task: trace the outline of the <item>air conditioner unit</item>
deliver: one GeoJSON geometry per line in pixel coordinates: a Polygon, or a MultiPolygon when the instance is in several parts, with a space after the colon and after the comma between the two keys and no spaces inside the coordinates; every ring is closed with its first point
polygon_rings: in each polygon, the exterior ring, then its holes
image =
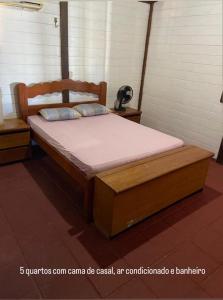
{"type": "Polygon", "coordinates": [[[43,6],[43,1],[39,0],[35,1],[0,1],[0,6],[8,6],[21,8],[25,9],[36,10],[40,10],[43,6]]]}

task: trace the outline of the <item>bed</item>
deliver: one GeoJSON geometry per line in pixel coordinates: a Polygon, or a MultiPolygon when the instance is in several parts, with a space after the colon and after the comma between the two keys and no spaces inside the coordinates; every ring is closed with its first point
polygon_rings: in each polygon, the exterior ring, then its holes
{"type": "Polygon", "coordinates": [[[160,153],[183,146],[183,141],[171,136],[158,131],[138,124],[111,113],[107,114],[89,117],[83,117],[77,120],[70,120],[54,122],[48,122],[42,117],[37,115],[28,117],[28,122],[33,130],[65,157],[71,161],[74,165],[78,167],[83,174],[89,179],[93,177],[98,173],[110,169],[160,153]]]}
{"type": "Polygon", "coordinates": [[[26,86],[23,82],[17,85],[18,98],[21,116],[30,125],[32,138],[78,183],[83,191],[83,211],[88,221],[93,220],[93,207],[97,227],[108,236],[113,236],[124,228],[136,223],[141,219],[202,188],[207,172],[208,161],[212,154],[208,151],[195,147],[185,146],[182,140],[176,138],[125,119],[113,114],[82,118],[78,120],[74,120],[54,122],[48,122],[38,115],[39,109],[54,107],[72,107],[77,103],[58,103],[38,105],[29,105],[28,99],[41,95],[69,91],[94,94],[98,96],[94,102],[106,105],[106,82],[97,84],[66,79],[59,81],[36,84],[32,86],[26,86]],[[128,200],[133,202],[132,197],[136,192],[140,194],[140,188],[149,195],[152,189],[154,197],[159,187],[151,187],[151,183],[164,181],[167,185],[171,173],[174,175],[171,184],[175,184],[183,176],[194,176],[195,171],[197,175],[196,184],[188,183],[181,194],[176,187],[176,192],[170,188],[163,200],[162,205],[158,205],[156,199],[150,200],[155,203],[143,213],[139,213],[139,217],[132,219],[131,212],[125,221],[116,226],[117,216],[114,222],[115,211],[118,211],[118,219],[125,219],[124,214],[120,215],[121,209],[114,209],[114,204],[126,202],[119,197],[127,199],[126,205],[130,207],[128,200]],[[120,178],[127,174],[131,177],[130,181],[126,180],[120,189],[120,178]],[[111,200],[107,205],[107,198],[111,200]],[[108,225],[108,218],[111,219],[108,225]]]}

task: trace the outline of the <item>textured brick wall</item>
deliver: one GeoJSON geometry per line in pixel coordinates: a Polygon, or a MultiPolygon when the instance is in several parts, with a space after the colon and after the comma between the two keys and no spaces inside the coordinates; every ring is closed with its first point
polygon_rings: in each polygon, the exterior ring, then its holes
{"type": "Polygon", "coordinates": [[[149,64],[147,70],[145,88],[143,100],[143,115],[142,120],[143,124],[184,139],[186,143],[196,144],[207,148],[213,151],[217,154],[223,133],[223,105],[219,103],[222,91],[222,0],[167,0],[159,2],[155,6],[152,33],[149,54],[149,64]]]}
{"type": "Polygon", "coordinates": [[[96,82],[103,80],[108,81],[108,106],[113,106],[117,92],[121,85],[127,84],[132,86],[134,90],[134,97],[130,105],[137,108],[137,103],[139,90],[145,40],[148,12],[148,6],[135,0],[115,0],[113,1],[70,1],[69,6],[69,21],[70,61],[70,69],[72,78],[96,82]]]}
{"type": "MultiPolygon", "coordinates": [[[[121,85],[126,84],[133,86],[135,94],[131,105],[136,107],[138,94],[143,55],[148,10],[141,4],[134,0],[94,1],[81,1],[69,1],[69,29],[70,77],[76,80],[83,80],[97,82],[105,79],[108,83],[108,106],[113,106],[117,91],[121,85]]],[[[45,0],[43,9],[38,12],[2,7],[0,9],[0,96],[3,100],[5,117],[13,117],[16,112],[15,99],[13,87],[16,82],[32,83],[37,82],[55,80],[60,79],[60,49],[59,28],[54,27],[54,17],[59,17],[59,0],[45,0]]],[[[44,97],[39,97],[32,100],[33,103],[61,101],[60,94],[44,97]]],[[[83,99],[84,95],[75,95],[71,93],[71,99],[83,99]]]]}
{"type": "MultiPolygon", "coordinates": [[[[14,116],[16,111],[14,91],[13,87],[16,82],[23,82],[30,83],[56,79],[60,78],[60,61],[59,38],[59,28],[55,28],[53,20],[54,16],[58,16],[59,9],[59,5],[57,1],[46,1],[42,10],[38,12],[34,11],[30,11],[13,8],[1,7],[0,10],[0,97],[3,99],[4,113],[6,117],[10,117],[14,116]]],[[[51,99],[59,99],[55,94],[51,99]]],[[[48,97],[48,102],[51,97],[48,97]]],[[[33,101],[39,101],[37,99],[33,101]]]]}

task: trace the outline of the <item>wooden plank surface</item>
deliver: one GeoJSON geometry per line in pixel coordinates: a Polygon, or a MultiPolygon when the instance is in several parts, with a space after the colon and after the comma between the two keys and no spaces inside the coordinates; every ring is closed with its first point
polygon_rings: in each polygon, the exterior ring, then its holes
{"type": "Polygon", "coordinates": [[[0,164],[4,164],[9,163],[16,161],[18,161],[26,159],[30,157],[30,148],[28,147],[17,147],[19,148],[15,148],[4,150],[0,150],[0,164]]]}
{"type": "Polygon", "coordinates": [[[134,122],[139,123],[140,123],[140,116],[127,116],[129,117],[124,117],[127,119],[134,122]]]}
{"type": "Polygon", "coordinates": [[[16,147],[27,145],[29,144],[30,140],[30,133],[29,131],[26,131],[22,132],[12,133],[8,134],[0,135],[0,149],[4,149],[16,147]]]}
{"type": "Polygon", "coordinates": [[[110,172],[97,175],[97,177],[101,180],[114,191],[117,193],[121,192],[154,179],[181,168],[199,161],[213,156],[212,152],[193,146],[188,146],[186,147],[181,147],[184,148],[164,156],[153,157],[153,158],[147,160],[143,160],[139,161],[139,164],[122,166],[124,167],[121,169],[115,169],[110,172]]]}
{"type": "MultiPolygon", "coordinates": [[[[146,38],[145,43],[144,54],[142,70],[141,77],[140,87],[138,103],[138,110],[141,110],[143,93],[144,87],[144,83],[147,66],[148,54],[148,52],[150,37],[152,25],[153,13],[154,4],[158,1],[147,1],[143,3],[145,3],[149,4],[149,14],[147,28],[146,38]]],[[[141,2],[143,2],[142,0],[141,2]]]]}
{"type": "Polygon", "coordinates": [[[29,127],[22,119],[14,118],[12,119],[5,119],[3,123],[3,124],[0,125],[0,135],[3,134],[13,132],[17,132],[24,131],[29,129],[29,127]]]}
{"type": "MultiPolygon", "coordinates": [[[[38,114],[39,110],[43,108],[64,107],[64,106],[68,107],[72,107],[76,104],[81,104],[79,102],[75,101],[71,103],[56,103],[37,105],[29,105],[28,100],[29,98],[33,98],[37,96],[42,95],[56,93],[65,91],[70,90],[75,92],[88,93],[98,95],[98,99],[93,102],[98,103],[105,105],[106,101],[107,82],[101,82],[97,84],[89,82],[76,81],[69,79],[64,79],[64,80],[49,82],[45,82],[28,86],[26,84],[22,83],[17,84],[16,87],[18,94],[18,98],[20,111],[22,119],[26,120],[29,115],[33,115],[38,114]]],[[[80,102],[83,103],[89,103],[88,99],[86,101],[80,102]]]]}
{"type": "Polygon", "coordinates": [[[96,177],[95,182],[94,215],[94,220],[97,227],[105,236],[110,237],[128,228],[149,216],[195,192],[199,191],[203,188],[208,170],[209,158],[206,158],[183,167],[141,184],[117,193],[103,181],[96,177]]]}
{"type": "Polygon", "coordinates": [[[112,113],[116,114],[123,117],[132,116],[140,116],[142,113],[143,112],[136,109],[128,107],[127,106],[125,111],[117,111],[113,109],[111,109],[112,113]]]}
{"type": "MultiPolygon", "coordinates": [[[[62,79],[68,79],[69,77],[69,49],[68,30],[68,2],[66,1],[60,1],[60,42],[61,62],[61,73],[62,79]]],[[[65,90],[62,92],[63,102],[65,103],[69,103],[69,90],[65,90]]]]}
{"type": "Polygon", "coordinates": [[[125,164],[121,166],[111,169],[104,171],[98,174],[97,177],[100,178],[116,173],[127,168],[133,167],[139,165],[139,164],[143,164],[152,160],[161,158],[162,157],[182,151],[183,151],[189,147],[191,146],[183,146],[181,147],[160,153],[161,154],[152,155],[144,159],[143,159],[125,164]]]}
{"type": "Polygon", "coordinates": [[[114,201],[114,212],[112,226],[112,236],[123,230],[131,226],[141,220],[153,214],[187,196],[199,190],[201,190],[204,185],[205,180],[208,168],[208,158],[177,170],[133,188],[118,194],[114,201]]]}

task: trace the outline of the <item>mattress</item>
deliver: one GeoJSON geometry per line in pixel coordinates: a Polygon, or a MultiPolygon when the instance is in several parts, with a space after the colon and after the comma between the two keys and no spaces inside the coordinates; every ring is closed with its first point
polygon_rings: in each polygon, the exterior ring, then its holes
{"type": "Polygon", "coordinates": [[[37,115],[28,117],[28,122],[33,130],[74,164],[89,178],[93,177],[96,173],[156,154],[183,146],[183,141],[177,138],[128,120],[114,114],[110,113],[111,114],[89,117],[83,117],[79,119],[62,121],[48,122],[42,117],[37,115]]]}

